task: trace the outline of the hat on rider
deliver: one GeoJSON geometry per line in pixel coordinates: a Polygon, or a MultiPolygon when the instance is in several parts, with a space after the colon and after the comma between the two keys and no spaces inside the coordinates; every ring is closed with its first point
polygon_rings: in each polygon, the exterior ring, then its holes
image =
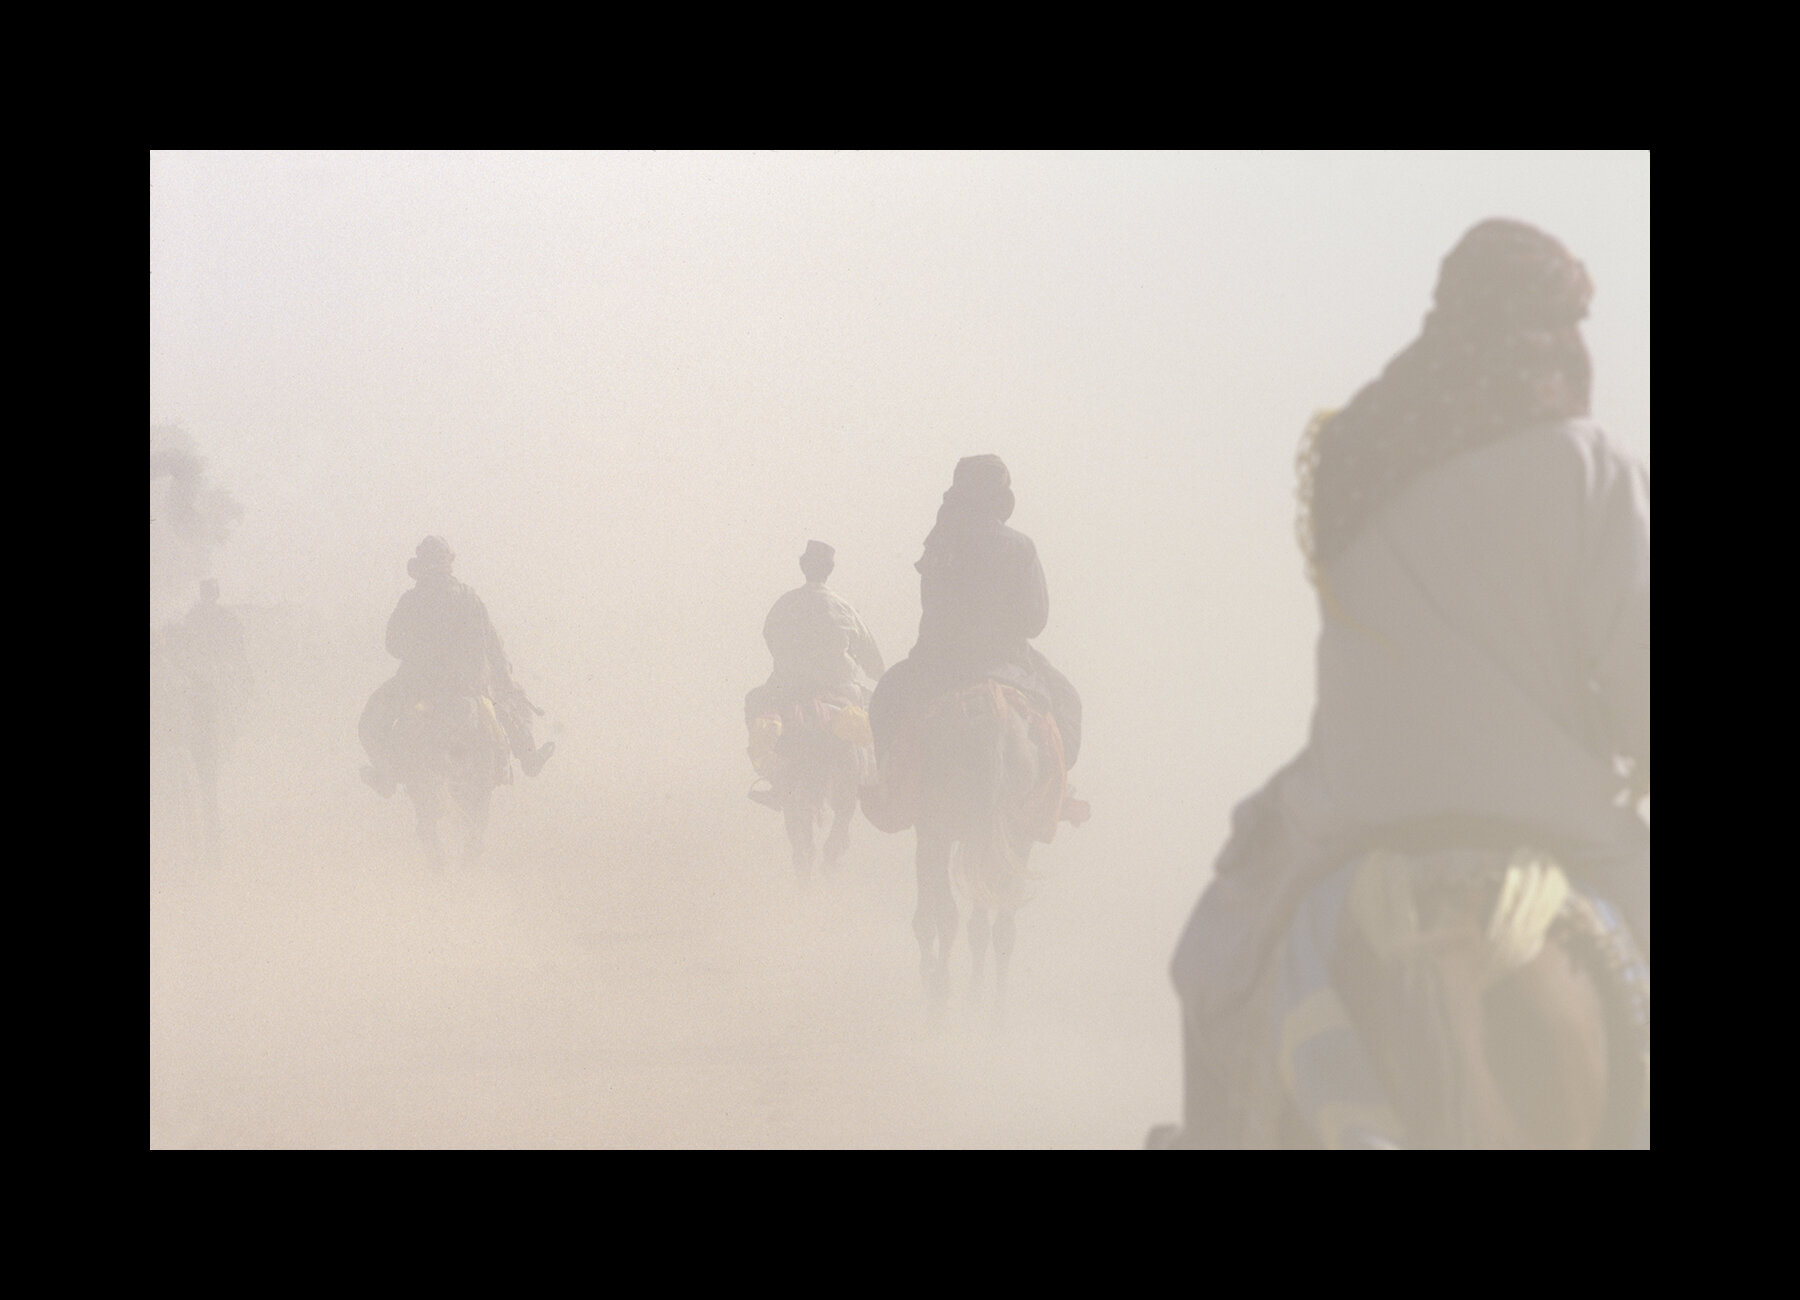
{"type": "Polygon", "coordinates": [[[449,573],[455,557],[453,551],[444,539],[435,535],[429,535],[419,543],[414,557],[407,562],[408,574],[417,579],[428,573],[449,573]]]}
{"type": "Polygon", "coordinates": [[[809,540],[805,551],[799,561],[803,572],[811,581],[823,581],[835,565],[835,551],[832,546],[817,540],[809,540]]]}

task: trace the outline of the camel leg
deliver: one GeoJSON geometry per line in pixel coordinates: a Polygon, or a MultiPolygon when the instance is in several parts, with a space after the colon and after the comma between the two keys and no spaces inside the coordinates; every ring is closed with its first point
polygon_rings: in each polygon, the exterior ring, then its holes
{"type": "Polygon", "coordinates": [[[982,980],[989,942],[993,919],[987,907],[977,903],[971,911],[968,923],[968,935],[971,952],[971,975],[969,989],[970,1004],[978,1006],[981,1000],[982,980]]]}
{"type": "Polygon", "coordinates": [[[469,792],[465,806],[467,833],[464,846],[463,860],[466,867],[473,868],[480,862],[485,850],[485,836],[489,819],[490,801],[490,792],[482,789],[469,792]]]}
{"type": "Polygon", "coordinates": [[[1000,910],[995,918],[992,929],[995,975],[994,1018],[997,1027],[1003,1021],[1005,1010],[1006,981],[1010,960],[1016,942],[1016,928],[1014,915],[1011,910],[1000,910]]]}
{"type": "Polygon", "coordinates": [[[827,872],[835,872],[840,866],[847,850],[849,829],[856,812],[858,793],[854,782],[840,775],[834,781],[831,804],[834,819],[824,847],[824,867],[827,872]]]}
{"type": "Polygon", "coordinates": [[[816,858],[815,829],[815,814],[812,808],[800,795],[798,791],[793,791],[783,806],[784,819],[792,850],[792,861],[799,883],[803,886],[809,883],[816,858]]]}
{"type": "Polygon", "coordinates": [[[834,873],[840,868],[847,849],[848,837],[848,818],[839,813],[824,844],[823,866],[826,873],[834,873]]]}
{"type": "Polygon", "coordinates": [[[919,833],[917,837],[916,868],[918,887],[918,901],[914,919],[914,931],[920,947],[922,975],[928,1002],[935,1018],[940,1018],[948,1004],[948,961],[958,927],[957,907],[949,879],[950,842],[919,833]]]}
{"type": "Polygon", "coordinates": [[[430,792],[409,786],[408,792],[415,805],[418,832],[426,853],[427,864],[433,871],[442,871],[446,865],[446,857],[439,828],[440,810],[438,799],[430,792]]]}

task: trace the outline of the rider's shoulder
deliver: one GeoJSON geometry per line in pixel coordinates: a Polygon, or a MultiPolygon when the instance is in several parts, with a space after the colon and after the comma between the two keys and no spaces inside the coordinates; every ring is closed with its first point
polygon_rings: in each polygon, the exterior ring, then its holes
{"type": "Polygon", "coordinates": [[[412,587],[403,592],[398,603],[400,607],[418,605],[440,608],[459,605],[485,612],[485,604],[476,592],[464,582],[450,575],[439,574],[426,581],[419,581],[412,587]]]}
{"type": "Polygon", "coordinates": [[[1576,481],[1587,496],[1607,495],[1622,485],[1647,484],[1647,468],[1598,423],[1585,417],[1542,422],[1525,430],[1509,441],[1513,455],[1530,457],[1538,467],[1543,483],[1576,481]]]}
{"type": "Polygon", "coordinates": [[[1544,455],[1590,462],[1599,461],[1628,462],[1633,458],[1620,442],[1592,418],[1581,417],[1543,421],[1523,429],[1512,441],[1517,445],[1544,455]]]}
{"type": "Polygon", "coordinates": [[[856,617],[856,610],[850,601],[841,594],[821,584],[819,589],[822,595],[825,606],[831,611],[856,617]]]}
{"type": "Polygon", "coordinates": [[[1008,551],[1026,560],[1035,559],[1037,554],[1035,544],[1030,536],[1006,524],[1000,524],[997,529],[996,536],[1003,547],[1008,551]]]}

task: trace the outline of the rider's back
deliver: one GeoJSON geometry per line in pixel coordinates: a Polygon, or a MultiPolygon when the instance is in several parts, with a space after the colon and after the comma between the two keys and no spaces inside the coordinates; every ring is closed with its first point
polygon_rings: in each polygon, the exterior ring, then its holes
{"type": "Polygon", "coordinates": [[[1043,632],[1048,620],[1048,598],[1044,573],[1031,538],[993,519],[979,519],[936,533],[918,565],[921,576],[921,616],[919,638],[911,657],[951,673],[975,674],[1001,662],[1030,667],[1029,640],[1043,632]]]}
{"type": "Polygon", "coordinates": [[[491,690],[488,650],[490,625],[485,605],[471,589],[448,574],[432,574],[402,594],[389,621],[385,640],[390,653],[401,661],[400,675],[419,688],[459,694],[484,694],[491,690]]]}
{"type": "Polygon", "coordinates": [[[863,672],[876,679],[881,672],[880,656],[860,618],[852,607],[822,582],[810,582],[779,597],[765,620],[763,635],[773,660],[771,683],[787,701],[800,702],[817,697],[851,701],[861,701],[867,694],[859,679],[863,672]]]}
{"type": "Polygon", "coordinates": [[[1642,824],[1617,802],[1616,752],[1647,765],[1649,754],[1649,566],[1648,477],[1588,421],[1545,423],[1448,461],[1412,482],[1322,573],[1322,629],[1318,647],[1318,699],[1308,751],[1331,806],[1357,830],[1456,816],[1491,819],[1531,829],[1562,850],[1583,857],[1636,853],[1642,824]]]}

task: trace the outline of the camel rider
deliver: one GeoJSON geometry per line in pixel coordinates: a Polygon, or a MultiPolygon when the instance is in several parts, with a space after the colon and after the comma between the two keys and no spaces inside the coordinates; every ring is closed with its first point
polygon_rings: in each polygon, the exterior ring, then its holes
{"type": "Polygon", "coordinates": [[[386,646],[400,662],[399,672],[372,695],[359,723],[359,735],[371,761],[362,771],[363,779],[385,797],[393,793],[397,780],[393,730],[404,708],[433,695],[472,695],[489,697],[515,756],[528,776],[536,776],[555,749],[554,741],[535,746],[531,730],[533,707],[511,677],[510,666],[482,599],[451,574],[455,554],[441,537],[427,536],[406,566],[416,585],[401,595],[386,628],[386,646]]]}
{"type": "Polygon", "coordinates": [[[999,456],[988,454],[960,459],[916,567],[921,576],[921,618],[918,639],[910,655],[882,677],[869,708],[877,755],[884,755],[896,733],[938,696],[984,678],[995,678],[1019,688],[1048,706],[1062,736],[1066,764],[1072,767],[1080,747],[1082,704],[1073,686],[1029,641],[1043,632],[1048,620],[1048,585],[1032,539],[1005,524],[1015,506],[1008,469],[999,456]]]}
{"type": "MultiPolygon", "coordinates": [[[[835,548],[811,539],[799,561],[805,584],[780,596],[765,619],[763,636],[774,662],[768,681],[750,691],[745,698],[745,721],[750,733],[751,757],[760,775],[773,778],[776,728],[768,726],[768,718],[778,718],[791,706],[817,700],[836,707],[866,708],[871,686],[886,670],[876,642],[853,606],[824,584],[835,567],[835,548]]],[[[779,798],[771,789],[752,789],[752,799],[779,807],[779,798]]]]}
{"type": "Polygon", "coordinates": [[[1575,885],[1609,905],[1649,957],[1649,827],[1631,796],[1649,793],[1649,474],[1589,418],[1592,365],[1580,329],[1593,288],[1584,265],[1551,235],[1513,220],[1477,224],[1445,257],[1422,332],[1341,410],[1316,416],[1302,444],[1300,539],[1320,608],[1313,719],[1305,748],[1233,811],[1231,831],[1177,947],[1170,971],[1183,1005],[1186,1088],[1183,1146],[1227,1143],[1253,1089],[1244,1085],[1254,990],[1267,987],[1281,937],[1305,934],[1303,906],[1366,852],[1498,860],[1522,845],[1550,852],[1575,885]]]}

